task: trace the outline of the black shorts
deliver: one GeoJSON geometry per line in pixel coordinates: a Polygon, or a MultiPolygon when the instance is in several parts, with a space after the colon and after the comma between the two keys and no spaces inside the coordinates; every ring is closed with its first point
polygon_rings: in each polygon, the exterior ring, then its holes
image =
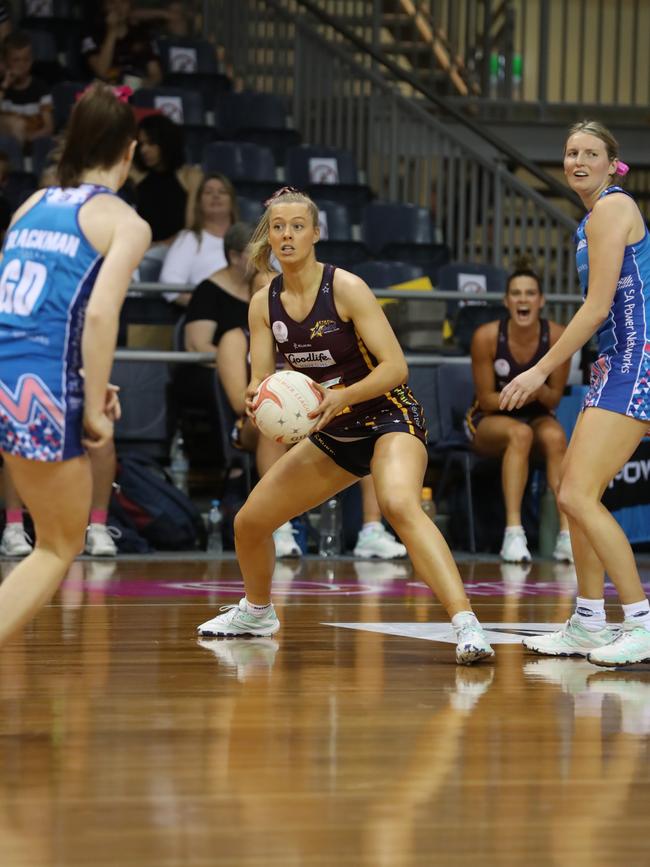
{"type": "Polygon", "coordinates": [[[520,410],[512,412],[504,412],[500,411],[489,413],[485,413],[480,410],[478,403],[474,403],[467,413],[464,420],[464,430],[467,437],[470,441],[474,441],[479,423],[485,418],[497,416],[506,416],[514,419],[524,424],[528,424],[540,418],[546,417],[555,418],[555,414],[551,411],[544,407],[540,407],[539,404],[533,404],[529,407],[524,407],[520,410]]]}
{"type": "Polygon", "coordinates": [[[321,431],[311,435],[308,439],[324,452],[339,466],[349,472],[361,478],[367,476],[370,472],[370,465],[374,452],[375,444],[380,437],[389,433],[404,432],[414,436],[426,445],[426,429],[409,421],[404,420],[396,412],[373,426],[366,436],[351,438],[346,441],[341,432],[337,431],[332,435],[321,431]]]}

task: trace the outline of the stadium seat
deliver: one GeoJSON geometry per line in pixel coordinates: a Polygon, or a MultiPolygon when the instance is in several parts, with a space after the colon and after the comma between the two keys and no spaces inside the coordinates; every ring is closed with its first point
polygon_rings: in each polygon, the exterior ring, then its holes
{"type": "Polygon", "coordinates": [[[239,194],[248,197],[262,201],[272,194],[278,186],[275,173],[275,164],[271,150],[253,143],[244,142],[220,141],[210,143],[204,147],[201,163],[204,172],[218,172],[226,175],[232,180],[239,194]]]}
{"type": "Polygon", "coordinates": [[[458,308],[453,326],[454,342],[463,354],[469,354],[473,335],[476,329],[483,324],[508,317],[508,309],[502,304],[469,304],[458,308]]]}
{"type": "Polygon", "coordinates": [[[261,217],[264,211],[264,204],[260,201],[249,197],[238,196],[237,202],[240,214],[240,220],[255,225],[261,217]]]}
{"type": "Polygon", "coordinates": [[[384,256],[384,249],[387,245],[395,243],[426,244],[433,244],[434,236],[432,221],[428,209],[411,204],[376,201],[366,206],[364,210],[362,224],[362,238],[374,255],[384,256]]]}
{"type": "MultiPolygon", "coordinates": [[[[486,302],[480,300],[481,292],[494,292],[505,293],[507,278],[507,273],[504,269],[494,265],[480,263],[454,262],[442,266],[438,271],[437,287],[442,291],[457,292],[466,298],[471,298],[473,303],[482,304],[486,302]]],[[[448,301],[447,306],[449,320],[454,320],[459,303],[454,301],[448,301]]]]}
{"type": "Polygon", "coordinates": [[[156,88],[142,88],[137,90],[131,99],[132,104],[137,107],[157,109],[177,123],[185,125],[204,125],[204,111],[203,102],[200,93],[179,88],[158,87],[156,88]]]}
{"type": "Polygon", "coordinates": [[[272,150],[276,162],[283,165],[287,149],[300,142],[300,134],[295,130],[288,127],[287,111],[282,100],[273,94],[246,91],[239,93],[227,93],[218,95],[215,105],[215,124],[220,134],[225,138],[251,142],[268,147],[272,150]]]}
{"type": "Polygon", "coordinates": [[[166,37],[158,40],[157,45],[164,73],[175,73],[186,74],[203,73],[210,74],[219,72],[214,45],[206,40],[187,37],[166,37]]]}
{"type": "Polygon", "coordinates": [[[11,171],[8,175],[2,191],[2,195],[10,204],[12,211],[18,208],[37,188],[37,179],[33,173],[22,171],[11,171]]]}
{"type": "Polygon", "coordinates": [[[366,282],[372,289],[382,289],[424,276],[422,269],[409,263],[389,261],[366,261],[357,265],[352,269],[354,273],[366,282]]]}
{"type": "Polygon", "coordinates": [[[460,466],[463,474],[467,514],[467,541],[470,552],[476,553],[476,540],[472,480],[472,473],[477,463],[484,460],[476,455],[471,449],[471,445],[464,432],[464,417],[473,400],[474,386],[471,364],[469,358],[466,362],[440,365],[435,371],[436,382],[435,387],[437,398],[437,416],[439,428],[439,437],[435,445],[435,451],[443,460],[442,470],[436,491],[436,503],[438,507],[445,492],[450,473],[454,466],[460,466]]]}
{"type": "Polygon", "coordinates": [[[51,137],[43,137],[34,139],[32,146],[32,170],[37,179],[40,179],[43,170],[50,160],[50,158],[58,143],[51,137]]]}
{"type": "Polygon", "coordinates": [[[53,84],[52,91],[54,121],[55,131],[59,131],[66,125],[69,115],[78,95],[88,86],[84,83],[79,81],[70,81],[66,80],[53,84]]]}
{"type": "Polygon", "coordinates": [[[19,141],[10,135],[0,135],[0,152],[3,152],[8,158],[11,171],[23,171],[23,158],[22,147],[19,141]]]}
{"type": "Polygon", "coordinates": [[[305,190],[315,199],[327,199],[345,204],[354,223],[360,222],[363,208],[373,197],[371,190],[364,184],[360,182],[356,164],[353,154],[343,149],[302,145],[288,149],[285,164],[285,175],[288,183],[305,190]]]}
{"type": "Polygon", "coordinates": [[[321,214],[321,219],[324,223],[326,231],[322,231],[321,236],[323,240],[339,241],[348,241],[352,239],[352,230],[350,216],[349,212],[346,206],[342,203],[324,199],[320,199],[315,202],[321,214]]]}

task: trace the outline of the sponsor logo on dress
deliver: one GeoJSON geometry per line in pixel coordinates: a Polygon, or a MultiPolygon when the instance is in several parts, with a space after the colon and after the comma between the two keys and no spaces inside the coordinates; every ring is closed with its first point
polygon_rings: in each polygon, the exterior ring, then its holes
{"type": "Polygon", "coordinates": [[[316,338],[322,337],[327,334],[334,333],[339,331],[338,323],[333,320],[318,320],[311,328],[310,338],[313,340],[316,338]]]}
{"type": "Polygon", "coordinates": [[[298,368],[323,367],[328,367],[337,364],[329,350],[322,351],[301,352],[287,353],[286,357],[292,366],[298,368]]]}
{"type": "Polygon", "coordinates": [[[579,252],[585,248],[587,247],[587,240],[585,239],[581,239],[578,243],[577,248],[577,252],[579,252]]]}
{"type": "Polygon", "coordinates": [[[510,365],[506,358],[497,358],[494,363],[494,369],[496,373],[499,377],[506,377],[510,372],[510,365]]]}
{"type": "Polygon", "coordinates": [[[280,343],[286,342],[288,338],[288,329],[285,323],[281,320],[277,320],[273,322],[272,329],[273,334],[277,342],[280,343]]]}

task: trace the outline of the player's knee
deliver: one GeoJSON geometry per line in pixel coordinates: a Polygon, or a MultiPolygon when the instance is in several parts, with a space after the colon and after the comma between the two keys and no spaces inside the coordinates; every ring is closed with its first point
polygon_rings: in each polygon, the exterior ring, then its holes
{"type": "Polygon", "coordinates": [[[562,512],[571,517],[578,519],[583,512],[585,503],[588,498],[585,491],[581,490],[581,488],[569,479],[562,479],[557,492],[557,501],[558,507],[562,512]]]}
{"type": "Polygon", "coordinates": [[[263,515],[259,510],[250,505],[250,503],[245,503],[235,516],[234,521],[234,530],[236,538],[241,542],[247,540],[253,541],[265,533],[269,531],[269,525],[268,516],[263,515]]]}
{"type": "Polygon", "coordinates": [[[547,454],[552,454],[554,455],[563,454],[566,450],[567,445],[564,430],[559,427],[551,427],[546,430],[541,441],[542,446],[547,454]]]}
{"type": "Polygon", "coordinates": [[[533,432],[529,425],[522,424],[513,425],[509,433],[509,446],[521,451],[530,451],[533,443],[533,432]]]}
{"type": "Polygon", "coordinates": [[[383,515],[392,526],[397,528],[410,518],[417,504],[409,493],[397,490],[393,490],[385,494],[378,498],[380,509],[383,515]]]}

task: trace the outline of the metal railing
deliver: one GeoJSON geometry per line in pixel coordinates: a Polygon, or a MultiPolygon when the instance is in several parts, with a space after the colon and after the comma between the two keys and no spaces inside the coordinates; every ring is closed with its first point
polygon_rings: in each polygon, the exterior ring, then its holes
{"type": "Polygon", "coordinates": [[[543,273],[544,293],[575,291],[576,287],[573,240],[576,221],[508,171],[495,148],[492,157],[466,141],[463,135],[439,120],[423,103],[406,97],[376,69],[376,59],[364,52],[353,54],[344,37],[328,31],[327,39],[299,13],[303,4],[294,0],[284,3],[242,0],[236,4],[217,0],[214,11],[224,13],[220,23],[222,33],[233,35],[229,43],[235,65],[248,87],[284,95],[295,127],[301,131],[304,141],[351,150],[368,183],[380,199],[415,203],[430,208],[436,228],[456,260],[492,263],[509,268],[520,253],[527,252],[543,273]]]}

